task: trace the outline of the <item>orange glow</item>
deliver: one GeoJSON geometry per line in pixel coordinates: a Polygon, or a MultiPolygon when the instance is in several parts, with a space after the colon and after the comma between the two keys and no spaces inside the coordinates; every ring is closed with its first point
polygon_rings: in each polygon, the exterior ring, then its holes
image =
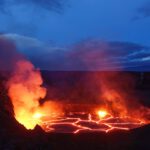
{"type": "Polygon", "coordinates": [[[19,61],[16,66],[16,68],[12,76],[8,82],[8,93],[10,98],[11,98],[14,109],[15,117],[18,122],[22,124],[28,129],[32,129],[38,124],[40,124],[41,120],[41,119],[45,114],[49,114],[50,115],[53,113],[58,114],[60,108],[56,107],[57,105],[56,103],[48,102],[41,106],[39,102],[39,100],[44,98],[46,94],[46,90],[45,88],[41,86],[43,82],[41,75],[39,70],[35,69],[33,65],[28,61],[23,60],[25,61],[19,61]]]}
{"type": "Polygon", "coordinates": [[[33,117],[35,119],[40,119],[42,116],[42,114],[38,112],[34,114],[33,117]]]}
{"type": "MultiPolygon", "coordinates": [[[[75,134],[83,132],[103,132],[107,133],[114,130],[123,130],[128,131],[131,129],[143,126],[145,123],[140,120],[136,119],[133,119],[129,117],[121,118],[117,117],[113,117],[111,116],[107,118],[99,119],[95,119],[95,117],[91,114],[89,114],[88,117],[83,119],[82,117],[75,117],[63,116],[62,118],[58,118],[50,120],[43,121],[41,125],[43,129],[47,132],[54,132],[73,133],[75,134]],[[69,132],[68,128],[72,128],[69,132]]],[[[81,114],[80,112],[79,114],[81,114]]]]}
{"type": "Polygon", "coordinates": [[[29,116],[32,114],[25,112],[27,113],[20,113],[20,114],[15,116],[19,123],[23,124],[27,129],[33,129],[36,125],[40,123],[40,119],[39,121],[40,117],[39,114],[36,114],[31,117],[29,116]]]}
{"type": "Polygon", "coordinates": [[[97,113],[100,119],[101,119],[105,118],[108,114],[108,112],[104,110],[99,110],[97,113]]]}
{"type": "Polygon", "coordinates": [[[150,109],[143,106],[139,104],[132,107],[127,104],[127,100],[123,96],[122,92],[116,90],[109,87],[109,83],[105,81],[101,86],[102,92],[100,98],[103,104],[97,109],[91,107],[89,112],[85,112],[81,111],[78,115],[71,110],[68,112],[63,112],[61,104],[57,102],[53,102],[49,100],[40,105],[40,99],[44,99],[46,95],[46,88],[42,87],[43,81],[39,70],[35,69],[31,63],[27,61],[19,61],[16,66],[16,68],[12,76],[8,82],[8,94],[12,101],[14,108],[15,117],[17,121],[23,125],[28,129],[33,129],[37,124],[41,126],[45,131],[49,132],[53,131],[58,132],[68,132],[67,129],[74,128],[70,133],[78,133],[84,131],[101,131],[108,132],[114,130],[128,130],[145,125],[145,124],[149,123],[148,116],[150,116],[150,109]],[[136,110],[135,106],[137,106],[136,110]]]}

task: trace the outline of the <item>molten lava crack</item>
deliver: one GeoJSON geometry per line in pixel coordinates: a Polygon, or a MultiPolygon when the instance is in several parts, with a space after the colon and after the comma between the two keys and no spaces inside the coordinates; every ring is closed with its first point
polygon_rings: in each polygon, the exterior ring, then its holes
{"type": "Polygon", "coordinates": [[[128,117],[121,118],[117,117],[112,117],[112,116],[102,119],[96,118],[94,115],[88,114],[86,119],[84,114],[83,112],[83,117],[80,112],[80,117],[75,117],[74,115],[70,116],[69,115],[65,117],[53,119],[48,120],[48,117],[45,118],[47,119],[41,118],[40,126],[47,132],[67,133],[73,133],[75,134],[83,132],[105,132],[107,133],[113,130],[125,130],[127,131],[131,129],[140,127],[146,124],[142,121],[137,119],[132,119],[128,117]]]}

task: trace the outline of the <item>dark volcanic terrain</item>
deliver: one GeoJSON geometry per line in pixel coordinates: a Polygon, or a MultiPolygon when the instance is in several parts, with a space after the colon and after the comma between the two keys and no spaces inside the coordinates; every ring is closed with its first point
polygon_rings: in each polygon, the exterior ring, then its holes
{"type": "MultiPolygon", "coordinates": [[[[5,82],[9,76],[7,72],[1,76],[0,85],[0,150],[31,150],[44,150],[48,149],[57,150],[94,150],[92,149],[101,150],[99,149],[106,150],[150,150],[150,125],[148,125],[128,131],[115,131],[108,133],[98,132],[100,133],[84,133],[76,134],[54,133],[46,133],[37,125],[34,130],[27,130],[15,120],[13,112],[13,108],[11,103],[7,95],[5,86],[5,82]]],[[[43,71],[42,73],[44,80],[44,84],[48,89],[48,93],[47,98],[54,98],[58,97],[60,101],[64,101],[66,98],[68,103],[92,103],[92,97],[94,97],[93,93],[93,89],[85,88],[85,90],[79,91],[74,92],[77,87],[83,88],[92,85],[87,84],[88,78],[92,76],[92,72],[85,77],[86,72],[53,72],[43,71]],[[83,98],[88,100],[83,102],[83,98]]],[[[132,97],[135,93],[139,98],[141,103],[147,106],[150,106],[150,73],[134,73],[131,72],[127,73],[121,73],[120,78],[126,74],[130,74],[135,81],[135,90],[130,93],[128,90],[132,97]]],[[[96,97],[94,102],[96,104],[96,97]]]]}

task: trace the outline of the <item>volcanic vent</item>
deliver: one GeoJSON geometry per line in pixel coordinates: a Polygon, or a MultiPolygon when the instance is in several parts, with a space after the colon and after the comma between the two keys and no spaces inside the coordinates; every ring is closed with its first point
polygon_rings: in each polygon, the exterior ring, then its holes
{"type": "Polygon", "coordinates": [[[129,95],[127,96],[125,89],[123,90],[119,83],[115,83],[115,87],[112,81],[116,75],[112,74],[111,75],[103,74],[100,76],[96,74],[94,75],[94,79],[99,86],[96,87],[101,90],[97,96],[98,100],[97,104],[69,104],[65,102],[60,102],[58,99],[60,98],[54,98],[58,101],[52,100],[46,100],[42,103],[39,101],[45,97],[47,92],[46,88],[42,87],[43,82],[40,71],[33,66],[30,62],[25,60],[21,60],[16,63],[16,67],[12,75],[7,84],[8,86],[8,94],[12,101],[14,108],[15,117],[18,122],[22,124],[28,129],[32,129],[38,124],[47,132],[68,133],[72,133],[76,134],[82,132],[107,132],[118,130],[123,130],[128,131],[131,129],[137,128],[145,125],[149,123],[150,109],[142,105],[135,100],[129,101],[129,95]]]}

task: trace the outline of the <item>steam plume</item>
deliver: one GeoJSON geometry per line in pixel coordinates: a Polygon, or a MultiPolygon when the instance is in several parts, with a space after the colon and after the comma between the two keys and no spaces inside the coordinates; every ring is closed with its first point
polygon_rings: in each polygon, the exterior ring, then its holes
{"type": "Polygon", "coordinates": [[[24,60],[17,62],[15,72],[14,70],[13,74],[8,83],[8,87],[9,87],[8,93],[12,101],[14,107],[14,111],[16,119],[21,123],[26,125],[29,128],[35,127],[36,123],[34,120],[30,120],[30,117],[33,116],[33,115],[39,106],[39,102],[40,98],[44,98],[46,94],[46,89],[42,87],[41,86],[43,82],[39,70],[36,70],[33,65],[29,62],[25,60],[24,60]]]}

